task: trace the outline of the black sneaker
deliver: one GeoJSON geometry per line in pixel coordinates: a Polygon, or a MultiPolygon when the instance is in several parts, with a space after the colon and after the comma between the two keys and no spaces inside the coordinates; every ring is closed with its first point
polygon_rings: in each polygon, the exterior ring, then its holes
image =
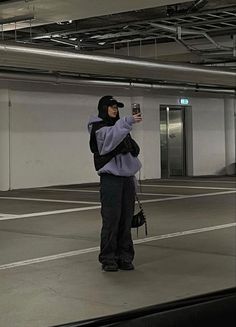
{"type": "Polygon", "coordinates": [[[133,270],[135,269],[133,264],[130,262],[120,262],[118,266],[120,268],[118,269],[125,270],[133,270]]]}
{"type": "Polygon", "coordinates": [[[102,270],[108,272],[114,272],[118,271],[118,265],[115,263],[111,264],[103,264],[102,266],[102,270]]]}

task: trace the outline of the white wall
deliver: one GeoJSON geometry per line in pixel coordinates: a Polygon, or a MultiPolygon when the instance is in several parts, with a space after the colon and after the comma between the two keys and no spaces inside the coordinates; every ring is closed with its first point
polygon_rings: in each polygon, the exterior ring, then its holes
{"type": "MultiPolygon", "coordinates": [[[[143,115],[143,123],[135,125],[133,129],[133,135],[141,147],[140,158],[143,164],[141,179],[160,178],[160,153],[159,110],[160,104],[174,105],[178,104],[179,95],[173,96],[161,95],[153,92],[139,91],[134,95],[131,90],[114,88],[113,89],[103,88],[42,84],[38,83],[26,84],[11,83],[9,87],[9,96],[11,101],[10,116],[10,138],[8,131],[8,93],[6,89],[0,90],[0,190],[67,184],[97,182],[98,178],[94,170],[92,156],[88,147],[89,137],[87,130],[87,122],[90,115],[96,112],[97,102],[100,97],[106,94],[112,94],[125,103],[126,107],[122,112],[120,116],[130,114],[131,102],[140,102],[143,115]],[[10,155],[8,152],[10,146],[10,155]]],[[[190,104],[192,108],[190,117],[193,130],[187,138],[191,150],[189,154],[189,164],[188,171],[190,176],[224,174],[225,164],[224,99],[210,98],[190,97],[190,104]]]]}
{"type": "Polygon", "coordinates": [[[144,97],[143,102],[143,136],[143,157],[144,167],[142,177],[144,179],[148,179],[159,178],[161,177],[160,156],[160,117],[159,110],[160,102],[159,104],[160,99],[153,97],[144,97]]]}
{"type": "Polygon", "coordinates": [[[225,158],[226,172],[228,175],[235,174],[235,167],[236,163],[235,156],[236,153],[235,144],[236,135],[235,130],[235,123],[236,119],[235,110],[236,108],[235,103],[235,99],[231,98],[226,98],[224,102],[224,107],[225,129],[225,158]]]}
{"type": "Polygon", "coordinates": [[[92,96],[88,97],[81,94],[71,94],[55,89],[49,92],[45,91],[39,91],[11,90],[10,94],[11,104],[11,179],[11,188],[29,187],[50,185],[69,184],[89,182],[93,181],[96,177],[92,163],[92,158],[88,148],[88,133],[86,129],[86,124],[89,114],[96,101],[92,96]]]}
{"type": "Polygon", "coordinates": [[[9,111],[8,94],[8,90],[6,89],[0,89],[0,190],[8,190],[9,188],[9,162],[10,158],[9,153],[10,140],[9,139],[10,136],[9,131],[9,111]]]}
{"type": "Polygon", "coordinates": [[[193,176],[204,175],[210,175],[225,174],[225,138],[224,115],[224,99],[204,98],[192,98],[191,101],[192,109],[192,113],[193,153],[193,176]]]}

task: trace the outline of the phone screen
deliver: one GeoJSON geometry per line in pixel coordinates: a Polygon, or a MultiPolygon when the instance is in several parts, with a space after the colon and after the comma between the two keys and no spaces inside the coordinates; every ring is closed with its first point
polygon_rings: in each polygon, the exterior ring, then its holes
{"type": "Polygon", "coordinates": [[[132,106],[132,112],[133,116],[135,114],[137,114],[141,112],[140,109],[140,104],[136,103],[133,103],[132,106]]]}

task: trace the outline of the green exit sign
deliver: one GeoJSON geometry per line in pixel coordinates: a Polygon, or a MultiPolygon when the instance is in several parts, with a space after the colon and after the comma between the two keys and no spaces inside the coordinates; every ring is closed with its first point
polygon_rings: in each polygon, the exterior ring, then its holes
{"type": "Polygon", "coordinates": [[[189,103],[189,99],[187,98],[180,98],[179,101],[180,104],[183,105],[188,105],[189,103]]]}

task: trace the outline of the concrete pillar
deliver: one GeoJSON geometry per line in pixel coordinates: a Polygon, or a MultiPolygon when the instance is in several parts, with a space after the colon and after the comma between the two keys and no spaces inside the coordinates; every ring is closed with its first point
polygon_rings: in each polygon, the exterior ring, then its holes
{"type": "Polygon", "coordinates": [[[141,160],[143,165],[142,172],[143,170],[142,178],[146,179],[161,178],[161,168],[160,145],[160,117],[159,104],[156,97],[152,96],[146,97],[144,96],[141,103],[142,105],[141,109],[143,120],[137,127],[142,129],[143,141],[141,144],[141,151],[142,155],[141,160]]]}
{"type": "Polygon", "coordinates": [[[10,173],[9,167],[10,163],[10,150],[9,152],[10,144],[10,135],[9,122],[10,124],[9,117],[9,109],[8,90],[6,89],[0,89],[0,191],[2,191],[9,190],[10,186],[10,177],[9,179],[10,173]]]}
{"type": "Polygon", "coordinates": [[[235,153],[236,149],[236,144],[235,123],[235,99],[233,98],[225,98],[224,101],[224,106],[225,128],[225,159],[226,173],[227,175],[231,175],[235,174],[235,169],[236,157],[235,153]]]}

